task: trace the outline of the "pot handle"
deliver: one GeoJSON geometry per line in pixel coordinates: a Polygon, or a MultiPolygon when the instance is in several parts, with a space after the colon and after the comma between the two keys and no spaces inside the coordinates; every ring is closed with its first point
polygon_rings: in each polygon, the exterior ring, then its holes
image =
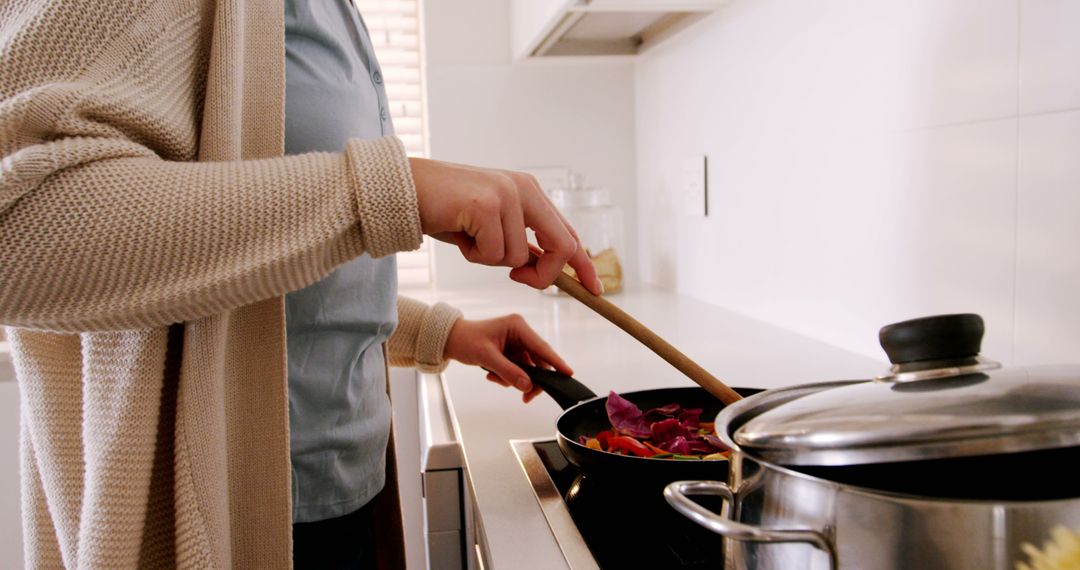
{"type": "Polygon", "coordinates": [[[582,401],[588,400],[596,397],[596,394],[578,380],[555,371],[528,365],[519,362],[515,362],[529,377],[532,383],[541,388],[564,410],[569,408],[582,401]]]}
{"type": "Polygon", "coordinates": [[[819,532],[811,530],[767,529],[742,523],[717,514],[691,500],[689,496],[698,495],[721,496],[729,510],[734,504],[734,494],[727,484],[717,481],[678,481],[667,485],[663,492],[665,499],[679,513],[713,532],[733,540],[756,542],[795,542],[808,543],[829,555],[831,569],[837,569],[836,554],[829,540],[819,532]]]}

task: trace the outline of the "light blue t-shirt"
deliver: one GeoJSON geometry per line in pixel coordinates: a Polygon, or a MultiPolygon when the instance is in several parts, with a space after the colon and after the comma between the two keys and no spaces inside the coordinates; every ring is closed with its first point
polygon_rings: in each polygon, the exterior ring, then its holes
{"type": "MultiPolygon", "coordinates": [[[[376,260],[365,255],[342,266],[321,281],[286,296],[288,376],[293,486],[293,522],[309,522],[345,515],[363,506],[382,489],[390,418],[382,346],[396,326],[396,267],[393,255],[376,260]]],[[[376,138],[393,133],[381,72],[365,27],[350,0],[285,0],[286,63],[285,146],[287,155],[315,151],[342,151],[349,138],[376,138]]]]}

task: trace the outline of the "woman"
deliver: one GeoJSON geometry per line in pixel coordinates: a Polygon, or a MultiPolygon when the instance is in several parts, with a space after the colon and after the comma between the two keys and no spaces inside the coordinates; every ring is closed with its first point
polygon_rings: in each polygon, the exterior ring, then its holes
{"type": "MultiPolygon", "coordinates": [[[[336,151],[281,156],[292,135],[283,126],[286,92],[285,7],[279,2],[15,0],[0,10],[0,322],[9,327],[22,399],[23,505],[27,566],[286,567],[291,563],[292,508],[289,395],[304,372],[286,374],[285,305],[301,328],[307,288],[366,253],[362,292],[388,296],[382,257],[419,246],[421,232],[454,242],[470,261],[512,267],[512,279],[545,288],[568,261],[596,293],[600,286],[577,238],[528,176],[408,158],[397,139],[344,131],[336,151]],[[534,229],[544,252],[535,266],[527,266],[526,226],[534,229]],[[281,296],[304,288],[285,303],[281,296]]],[[[362,383],[372,395],[373,348],[387,335],[391,361],[439,368],[449,356],[496,371],[496,380],[532,391],[522,372],[504,357],[516,353],[565,370],[563,362],[519,320],[469,323],[451,309],[400,302],[397,329],[385,310],[368,319],[366,348],[350,353],[364,362],[344,374],[343,386],[362,383]]],[[[367,438],[368,456],[381,458],[377,435],[367,438]]],[[[304,340],[295,334],[287,344],[290,351],[304,340]]],[[[362,503],[377,486],[354,495],[362,503]]],[[[318,418],[294,408],[293,418],[318,418]]],[[[315,322],[326,329],[341,324],[333,320],[315,322]]]]}

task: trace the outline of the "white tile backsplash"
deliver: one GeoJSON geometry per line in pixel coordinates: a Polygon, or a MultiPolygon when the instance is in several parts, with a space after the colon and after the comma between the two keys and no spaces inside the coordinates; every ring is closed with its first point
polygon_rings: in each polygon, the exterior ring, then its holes
{"type": "Polygon", "coordinates": [[[825,0],[809,3],[763,0],[734,3],[638,59],[636,66],[638,184],[643,278],[715,303],[880,358],[876,328],[893,321],[934,313],[974,311],[987,319],[984,353],[1007,362],[1066,360],[1069,347],[1080,342],[1070,323],[1080,323],[1080,257],[1073,252],[1080,241],[1080,176],[1071,164],[1080,162],[1080,132],[1058,114],[1036,121],[1022,116],[1068,104],[1080,76],[1079,3],[1032,0],[880,1],[825,0]],[[682,155],[708,155],[710,215],[706,220],[683,219],[673,212],[667,175],[682,155]],[[1029,67],[1045,76],[1037,83],[1029,67]]]}
{"type": "Polygon", "coordinates": [[[817,147],[805,140],[804,154],[780,157],[767,174],[732,162],[725,165],[727,190],[718,190],[719,211],[709,223],[682,219],[674,213],[652,225],[673,228],[673,239],[660,239],[674,265],[674,286],[685,292],[877,358],[883,356],[876,339],[877,328],[887,323],[930,314],[969,311],[982,314],[990,325],[985,348],[1002,359],[1011,355],[1012,325],[1016,120],[1006,119],[870,138],[837,139],[824,132],[815,139],[828,142],[817,147]]]}
{"type": "Polygon", "coordinates": [[[891,212],[880,230],[887,233],[880,240],[885,250],[896,254],[876,269],[890,276],[881,286],[880,306],[867,306],[867,313],[877,315],[879,324],[932,314],[975,311],[984,317],[988,329],[983,344],[984,353],[1003,360],[1011,359],[1013,322],[1012,315],[1015,242],[1016,118],[939,128],[903,135],[897,154],[899,161],[893,169],[901,181],[895,201],[901,207],[891,212]]]}
{"type": "Polygon", "coordinates": [[[1020,113],[1025,114],[1080,108],[1080,2],[1073,0],[1021,0],[1020,85],[1020,113]]]}
{"type": "MultiPolygon", "coordinates": [[[[759,0],[752,2],[736,2],[639,59],[640,80],[659,83],[679,97],[683,104],[663,111],[703,118],[698,127],[705,129],[727,126],[723,119],[767,129],[910,129],[1014,116],[1017,105],[1018,0],[908,0],[787,2],[780,0],[759,0]],[[700,113],[714,113],[719,121],[711,122],[700,113]]],[[[639,113],[654,113],[658,110],[641,107],[639,113]]]]}
{"type": "Polygon", "coordinates": [[[1080,111],[1021,118],[1020,126],[1021,157],[1019,182],[1016,323],[1016,360],[1023,363],[1054,362],[1080,363],[1080,227],[1080,136],[1080,111]]]}
{"type": "Polygon", "coordinates": [[[866,11],[882,11],[890,16],[878,20],[881,28],[868,30],[860,44],[850,46],[862,58],[877,62],[883,75],[895,77],[890,85],[896,89],[886,103],[900,107],[909,106],[911,126],[951,124],[1012,116],[1015,112],[1018,47],[1018,19],[1017,0],[889,0],[861,3],[866,11]],[[878,60],[877,53],[882,47],[889,58],[878,60]]]}

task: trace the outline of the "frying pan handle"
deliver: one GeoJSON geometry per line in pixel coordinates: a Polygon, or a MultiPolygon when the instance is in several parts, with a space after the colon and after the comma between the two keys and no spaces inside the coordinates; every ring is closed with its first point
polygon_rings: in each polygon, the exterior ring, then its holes
{"type": "MultiPolygon", "coordinates": [[[[745,524],[716,514],[690,499],[689,496],[698,495],[720,496],[725,502],[725,507],[734,504],[734,494],[727,484],[717,481],[677,481],[666,486],[663,493],[668,503],[681,514],[704,527],[731,540],[778,543],[789,542],[807,543],[828,554],[830,561],[830,568],[837,568],[836,554],[829,540],[819,532],[811,530],[768,529],[745,524]]],[[[730,513],[730,507],[723,510],[730,513]]]]}
{"type": "Polygon", "coordinates": [[[542,388],[544,392],[551,396],[562,409],[567,409],[582,401],[595,398],[596,394],[576,379],[552,370],[545,369],[520,363],[515,363],[527,373],[533,384],[542,388]]]}

